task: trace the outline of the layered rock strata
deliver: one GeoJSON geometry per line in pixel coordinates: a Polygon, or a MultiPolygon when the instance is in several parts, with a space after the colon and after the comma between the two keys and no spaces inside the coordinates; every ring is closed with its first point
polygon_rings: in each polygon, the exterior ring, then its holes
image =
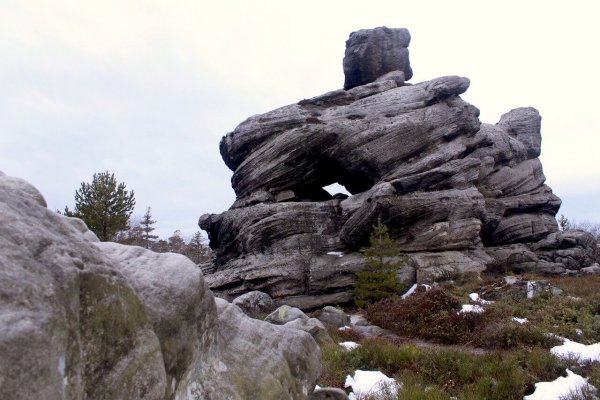
{"type": "Polygon", "coordinates": [[[541,117],[535,108],[517,108],[503,115],[496,125],[479,122],[479,110],[460,98],[471,82],[465,77],[447,76],[412,85],[399,85],[393,71],[411,71],[406,50],[410,37],[407,31],[375,29],[351,34],[344,63],[347,90],[337,90],[246,119],[220,142],[220,151],[227,166],[233,171],[232,184],[237,199],[227,212],[201,216],[199,226],[207,231],[216,258],[206,279],[213,290],[233,296],[252,290],[265,291],[278,302],[308,308],[351,300],[355,272],[365,267],[361,249],[367,243],[373,224],[379,219],[390,228],[391,235],[400,248],[411,257],[403,276],[409,283],[447,279],[466,272],[479,272],[487,268],[540,270],[557,273],[588,266],[586,239],[562,240],[574,249],[566,255],[563,244],[543,244],[558,231],[555,215],[562,202],[546,184],[539,157],[541,149],[541,117]],[[349,71],[364,68],[374,73],[358,85],[348,85],[349,71]],[[339,182],[351,195],[330,195],[323,187],[339,182]],[[384,68],[386,54],[405,54],[403,61],[384,68]],[[371,51],[357,51],[362,46],[371,46],[371,51]],[[380,54],[378,66],[372,54],[380,54]]]}

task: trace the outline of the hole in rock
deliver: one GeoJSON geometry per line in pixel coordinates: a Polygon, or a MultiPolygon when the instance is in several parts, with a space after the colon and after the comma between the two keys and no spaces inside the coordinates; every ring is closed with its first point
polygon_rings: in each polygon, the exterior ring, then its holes
{"type": "Polygon", "coordinates": [[[352,196],[352,194],[343,186],[336,182],[327,186],[326,186],[322,188],[327,191],[332,196],[337,197],[334,195],[340,195],[340,194],[345,196],[345,198],[352,196]]]}

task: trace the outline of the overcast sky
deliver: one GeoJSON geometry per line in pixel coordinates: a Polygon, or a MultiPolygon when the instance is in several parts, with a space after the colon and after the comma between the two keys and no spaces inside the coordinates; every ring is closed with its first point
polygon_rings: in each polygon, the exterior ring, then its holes
{"type": "Polygon", "coordinates": [[[542,115],[542,160],[547,182],[564,202],[559,213],[573,219],[600,222],[600,123],[598,119],[600,80],[594,77],[600,71],[598,11],[594,1],[373,1],[260,1],[0,0],[0,171],[26,179],[40,189],[52,210],[74,205],[74,191],[94,173],[109,170],[135,192],[138,216],[151,205],[160,235],[166,236],[176,229],[192,235],[201,213],[225,211],[235,199],[230,184],[231,173],[222,161],[218,149],[219,139],[247,117],[344,86],[342,61],[346,40],[351,31],[379,26],[406,27],[411,33],[410,56],[414,83],[445,75],[462,75],[471,79],[471,88],[461,97],[480,108],[482,121],[495,123],[503,113],[520,106],[535,106],[542,115]]]}

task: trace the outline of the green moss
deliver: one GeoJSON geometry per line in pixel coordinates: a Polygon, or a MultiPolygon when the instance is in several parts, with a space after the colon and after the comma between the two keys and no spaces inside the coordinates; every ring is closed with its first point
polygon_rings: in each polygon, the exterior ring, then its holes
{"type": "Polygon", "coordinates": [[[81,335],[85,360],[84,365],[84,389],[87,395],[96,390],[103,376],[112,370],[116,364],[136,346],[136,341],[138,330],[149,322],[142,305],[131,288],[126,285],[122,278],[115,276],[84,272],[81,276],[80,287],[80,297],[81,313],[80,317],[81,335]]]}

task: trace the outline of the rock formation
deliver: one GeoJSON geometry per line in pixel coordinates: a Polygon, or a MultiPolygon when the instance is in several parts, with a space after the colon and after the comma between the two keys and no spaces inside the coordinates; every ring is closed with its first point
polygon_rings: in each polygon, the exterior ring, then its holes
{"type": "Polygon", "coordinates": [[[541,148],[541,117],[535,108],[517,108],[503,115],[496,125],[480,123],[478,109],[459,98],[471,84],[466,77],[447,76],[412,85],[403,84],[413,74],[408,60],[409,32],[404,29],[379,28],[351,33],[344,60],[346,87],[247,119],[221,140],[220,149],[224,162],[233,172],[231,183],[238,198],[227,212],[201,216],[199,226],[207,231],[216,258],[213,265],[204,266],[211,289],[233,297],[253,289],[267,292],[278,303],[307,308],[351,301],[354,273],[365,265],[360,250],[367,242],[372,226],[379,217],[390,229],[392,237],[411,260],[403,275],[409,283],[447,279],[468,271],[479,272],[489,268],[509,270],[533,270],[558,273],[591,265],[588,255],[592,238],[567,232],[559,234],[555,216],[561,202],[546,184],[539,157],[541,148]],[[322,188],[337,182],[353,195],[331,195],[322,188]]]}
{"type": "Polygon", "coordinates": [[[0,399],[239,399],[308,399],[320,372],[320,350],[311,334],[246,317],[239,308],[213,296],[207,288],[200,270],[186,257],[176,254],[158,254],[141,248],[111,243],[99,243],[81,220],[65,217],[47,209],[43,196],[27,182],[0,173],[0,354],[0,399]]]}

